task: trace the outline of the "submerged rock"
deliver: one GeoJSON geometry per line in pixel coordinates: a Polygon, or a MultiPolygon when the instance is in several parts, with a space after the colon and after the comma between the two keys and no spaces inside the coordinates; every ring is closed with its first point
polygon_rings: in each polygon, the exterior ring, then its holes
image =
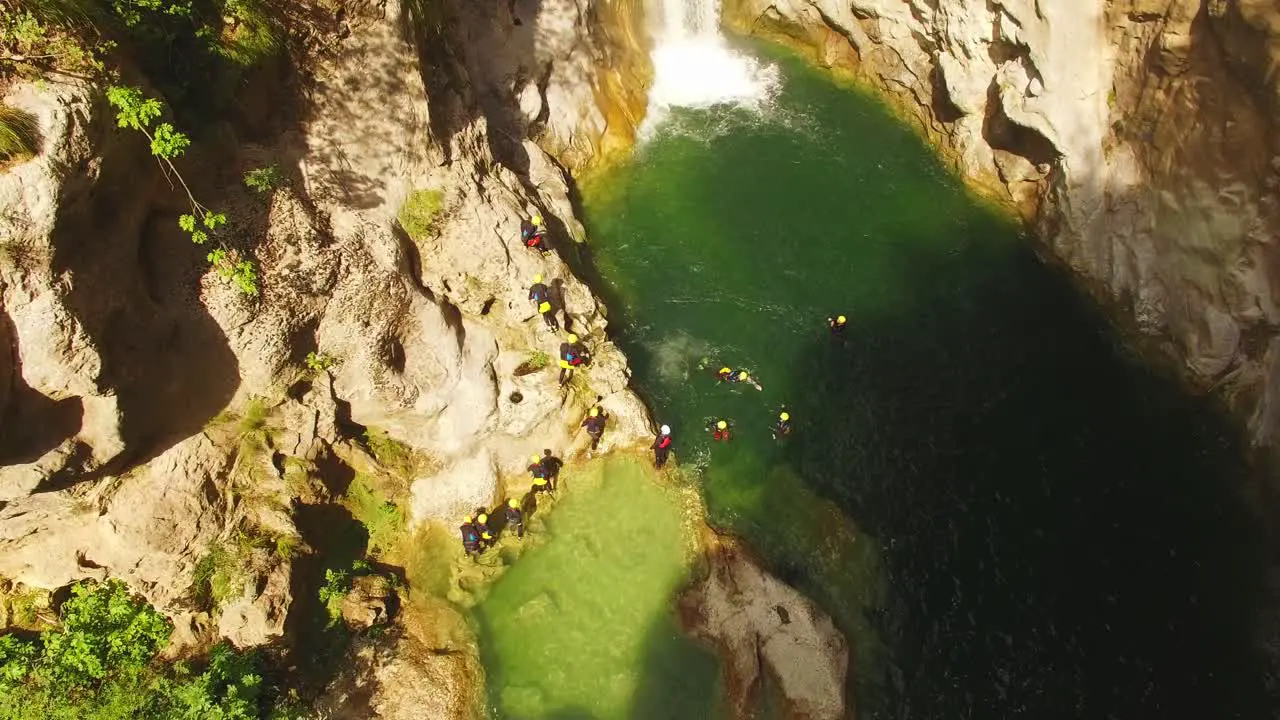
{"type": "Polygon", "coordinates": [[[848,668],[848,645],[842,634],[814,603],[756,565],[733,541],[712,539],[708,549],[709,570],[706,577],[681,598],[682,614],[691,633],[716,643],[725,661],[729,699],[738,717],[747,717],[763,681],[762,672],[770,672],[793,717],[837,720],[846,717],[846,675],[848,668]]]}

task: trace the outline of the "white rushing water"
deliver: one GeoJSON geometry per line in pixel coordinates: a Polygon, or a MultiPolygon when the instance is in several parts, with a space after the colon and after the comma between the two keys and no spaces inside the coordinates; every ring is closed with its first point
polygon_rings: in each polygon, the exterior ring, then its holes
{"type": "Polygon", "coordinates": [[[778,84],[778,69],[772,66],[763,66],[752,58],[732,49],[720,32],[720,0],[648,0],[654,25],[652,29],[654,44],[652,55],[654,78],[645,125],[652,128],[661,122],[671,107],[705,107],[720,104],[732,104],[756,109],[769,100],[778,84]]]}

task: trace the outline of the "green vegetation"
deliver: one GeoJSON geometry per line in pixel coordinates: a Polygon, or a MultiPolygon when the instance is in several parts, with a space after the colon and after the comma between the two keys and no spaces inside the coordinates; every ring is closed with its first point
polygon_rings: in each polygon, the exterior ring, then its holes
{"type": "MultiPolygon", "coordinates": [[[[111,86],[107,91],[107,99],[117,111],[117,123],[119,127],[133,129],[143,134],[150,142],[151,153],[169,177],[176,178],[187,196],[191,211],[178,217],[178,226],[189,235],[195,244],[202,245],[209,241],[213,232],[228,222],[225,214],[213,211],[198,201],[174,163],[190,146],[189,136],[179,132],[169,122],[155,123],[164,113],[164,106],[158,99],[145,97],[138,87],[111,86]]],[[[251,261],[244,259],[237,250],[218,243],[219,247],[210,252],[206,257],[220,277],[231,282],[246,296],[256,298],[259,294],[256,269],[251,261]]],[[[155,0],[140,0],[147,3],[155,0]]]]}
{"type": "Polygon", "coordinates": [[[237,434],[242,438],[263,434],[266,430],[268,417],[271,411],[269,401],[265,398],[256,396],[249,399],[245,404],[243,412],[239,417],[237,424],[237,434]]]}
{"type": "Polygon", "coordinates": [[[36,118],[24,111],[6,106],[0,104],[0,163],[28,158],[38,152],[39,134],[36,118]]]}
{"type": "Polygon", "coordinates": [[[403,534],[406,524],[403,510],[377,490],[371,478],[358,474],[352,482],[346,494],[346,503],[354,518],[366,527],[368,534],[368,553],[374,557],[381,557],[396,546],[403,534]]]}
{"type": "Polygon", "coordinates": [[[270,193],[284,184],[286,180],[285,176],[278,166],[271,165],[264,167],[253,169],[245,173],[244,182],[247,187],[260,194],[270,193]]]}
{"type": "Polygon", "coordinates": [[[550,363],[550,358],[549,354],[541,350],[537,350],[532,353],[524,363],[533,370],[539,370],[547,367],[550,363]]]}
{"type": "Polygon", "coordinates": [[[214,647],[202,672],[196,672],[184,663],[165,667],[155,659],[172,631],[166,619],[146,603],[131,596],[124,584],[113,582],[75,585],[60,611],[61,626],[28,641],[12,634],[0,637],[0,717],[9,720],[125,720],[135,718],[198,718],[212,720],[248,720],[258,717],[258,697],[262,684],[255,655],[239,653],[225,644],[214,647]]]}
{"type": "Polygon", "coordinates": [[[431,235],[434,230],[434,222],[442,206],[443,198],[443,193],[437,190],[416,190],[409,194],[398,214],[398,219],[401,226],[414,241],[422,241],[431,235]]]}
{"type": "Polygon", "coordinates": [[[341,603],[350,590],[352,585],[351,572],[347,570],[337,569],[325,569],[325,583],[319,590],[319,598],[321,603],[325,608],[331,624],[335,624],[341,619],[341,603]]]}
{"type": "Polygon", "coordinates": [[[245,566],[253,547],[252,542],[242,532],[233,541],[220,543],[212,546],[208,552],[197,564],[193,574],[193,592],[200,605],[208,610],[212,610],[243,592],[246,583],[245,566]]]}
{"type": "Polygon", "coordinates": [[[367,427],[364,436],[365,445],[381,465],[390,472],[405,477],[411,476],[416,466],[416,460],[414,451],[403,443],[391,437],[384,431],[374,427],[367,427]]]}
{"type": "Polygon", "coordinates": [[[326,354],[312,351],[306,356],[305,363],[309,370],[316,374],[324,372],[336,366],[337,362],[336,358],[326,354]]]}
{"type": "Polygon", "coordinates": [[[226,0],[222,3],[224,15],[232,20],[224,29],[214,47],[215,52],[239,66],[248,67],[255,65],[279,53],[283,47],[279,31],[267,13],[265,3],[254,0],[226,0]]]}

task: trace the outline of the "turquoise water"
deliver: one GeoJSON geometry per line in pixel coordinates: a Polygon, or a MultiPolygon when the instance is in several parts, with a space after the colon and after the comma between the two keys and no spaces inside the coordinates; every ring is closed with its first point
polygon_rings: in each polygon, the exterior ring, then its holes
{"type": "Polygon", "coordinates": [[[689,581],[697,503],[681,497],[680,491],[657,484],[655,474],[642,462],[633,458],[596,462],[586,468],[569,467],[563,475],[571,488],[550,508],[534,516],[526,542],[533,544],[499,579],[475,612],[491,708],[497,717],[527,720],[580,720],[612,718],[683,719],[717,717],[720,712],[719,667],[714,653],[681,634],[673,610],[677,595],[689,581]]]}
{"type": "Polygon", "coordinates": [[[860,718],[1073,718],[1266,717],[1263,667],[1252,641],[1261,588],[1261,534],[1235,498],[1246,472],[1235,460],[1244,453],[1215,415],[1127,357],[1102,319],[1061,275],[1037,261],[1026,238],[973,201],[915,137],[868,97],[836,85],[792,58],[770,55],[783,69],[783,88],[773,107],[758,114],[728,108],[680,111],[627,163],[583,186],[591,245],[576,260],[607,294],[615,337],[632,360],[637,387],[675,434],[678,461],[698,468],[712,523],[744,536],[777,573],[820,602],[850,637],[860,718]],[[711,373],[722,364],[753,370],[764,390],[717,385],[711,373]],[[794,417],[794,437],[775,443],[767,428],[784,403],[794,417]],[[704,424],[723,416],[737,425],[731,442],[712,446],[704,424]],[[823,321],[834,310],[849,316],[846,343],[832,342],[823,321]]]}

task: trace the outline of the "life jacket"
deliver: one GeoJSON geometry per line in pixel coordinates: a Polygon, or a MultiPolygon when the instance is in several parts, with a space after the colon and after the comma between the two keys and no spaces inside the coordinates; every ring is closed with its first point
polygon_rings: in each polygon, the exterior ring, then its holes
{"type": "Polygon", "coordinates": [[[515,525],[520,525],[523,521],[523,515],[521,509],[508,507],[505,512],[508,524],[515,525]]]}
{"type": "Polygon", "coordinates": [[[724,430],[716,429],[713,433],[713,438],[716,440],[729,440],[729,430],[724,430]]]}
{"type": "Polygon", "coordinates": [[[527,247],[534,248],[538,247],[542,244],[543,236],[535,231],[534,234],[526,235],[524,241],[527,247]]]}
{"type": "Polygon", "coordinates": [[[605,419],[603,416],[596,416],[594,417],[589,417],[583,421],[582,425],[587,428],[588,432],[593,435],[602,433],[604,429],[605,419]]]}
{"type": "Polygon", "coordinates": [[[565,355],[565,360],[572,366],[578,366],[586,363],[586,349],[579,343],[573,343],[568,345],[568,351],[565,355]]]}
{"type": "Polygon", "coordinates": [[[670,435],[664,435],[659,438],[657,445],[657,447],[661,449],[665,449],[670,446],[672,441],[670,435]]]}
{"type": "Polygon", "coordinates": [[[531,464],[527,467],[529,471],[535,479],[545,478],[547,473],[546,466],[541,462],[531,464]]]}
{"type": "Polygon", "coordinates": [[[529,294],[530,299],[541,304],[549,301],[550,297],[548,287],[541,283],[533,285],[530,289],[529,294]]]}

